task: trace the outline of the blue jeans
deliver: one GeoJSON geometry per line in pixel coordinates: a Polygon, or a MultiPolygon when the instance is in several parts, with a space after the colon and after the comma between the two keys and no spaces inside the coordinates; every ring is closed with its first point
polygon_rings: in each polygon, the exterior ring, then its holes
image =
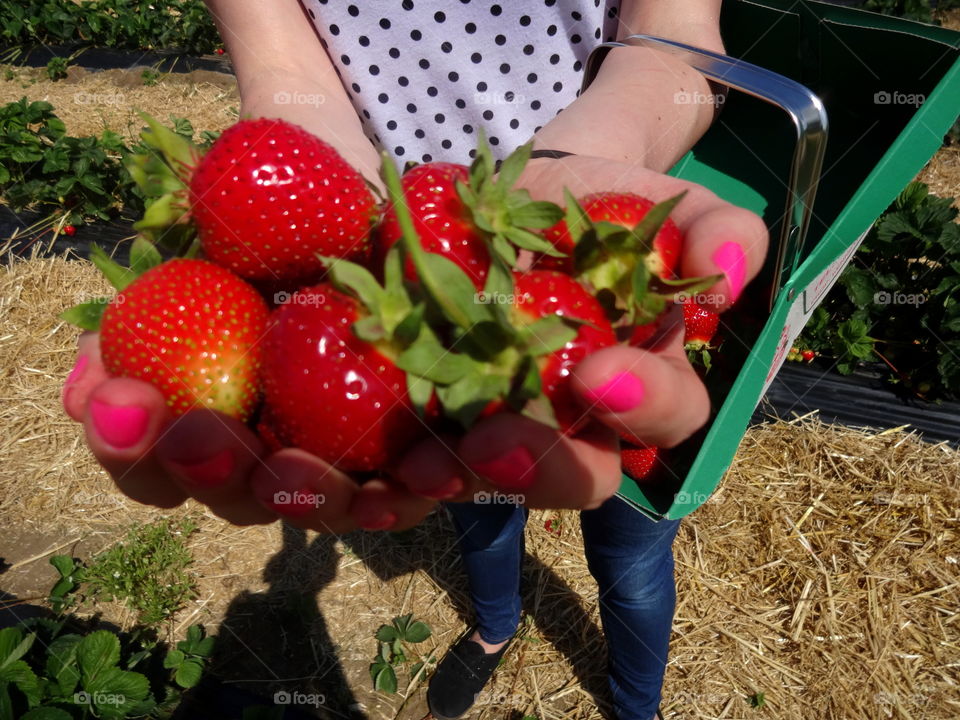
{"type": "MultiPolygon", "coordinates": [[[[607,642],[609,681],[618,720],[648,720],[655,715],[660,699],[676,598],[672,546],[680,520],[653,522],[615,495],[597,509],[581,512],[581,524],[588,567],[598,584],[601,618],[607,642]]],[[[520,620],[520,576],[524,547],[524,529],[528,512],[523,506],[464,503],[445,503],[459,531],[459,541],[481,637],[488,643],[498,643],[512,636],[520,620]]]]}

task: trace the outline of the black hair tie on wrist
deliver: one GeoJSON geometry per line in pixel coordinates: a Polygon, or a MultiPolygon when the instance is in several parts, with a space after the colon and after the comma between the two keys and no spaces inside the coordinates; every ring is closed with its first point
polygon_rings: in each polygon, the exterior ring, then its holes
{"type": "MultiPolygon", "coordinates": [[[[546,158],[549,159],[558,159],[569,156],[575,155],[575,153],[560,150],[542,149],[532,150],[530,154],[530,159],[546,158]]],[[[495,163],[495,171],[499,172],[501,166],[503,161],[498,159],[495,163]]]]}

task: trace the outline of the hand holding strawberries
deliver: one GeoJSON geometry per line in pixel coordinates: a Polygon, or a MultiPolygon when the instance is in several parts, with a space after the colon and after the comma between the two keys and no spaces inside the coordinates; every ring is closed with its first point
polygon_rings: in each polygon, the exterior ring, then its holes
{"type": "MultiPolygon", "coordinates": [[[[630,338],[633,322],[659,308],[672,271],[709,280],[697,287],[716,298],[713,309],[726,309],[758,269],[766,249],[766,231],[759,219],[690,184],[603,160],[584,157],[503,167],[530,195],[499,184],[476,162],[463,186],[465,170],[419,168],[403,178],[408,209],[388,213],[370,271],[343,258],[365,259],[370,206],[360,185],[347,194],[348,169],[338,169],[339,190],[326,179],[290,169],[300,152],[271,134],[268,120],[258,126],[259,136],[232,131],[246,143],[242,152],[210,151],[218,165],[200,163],[190,175],[191,214],[185,215],[175,181],[158,184],[173,195],[150,206],[174,211],[168,218],[155,211],[138,226],[147,240],[183,239],[183,224],[193,217],[204,256],[227,269],[203,260],[180,259],[161,263],[147,251],[137,253],[147,271],[130,282],[103,315],[103,334],[82,336],[79,363],[63,392],[69,415],[85,423],[89,445],[123,491],[138,501],[169,507],[192,495],[234,523],[269,522],[279,514],[322,532],[408,527],[420,521],[437,499],[468,500],[481,488],[523,493],[532,507],[594,507],[615,492],[620,482],[619,434],[649,445],[670,447],[703,425],[709,409],[706,392],[684,353],[682,327],[676,327],[648,350],[615,341],[630,338]],[[541,232],[561,219],[543,201],[565,202],[570,227],[581,218],[565,188],[578,198],[595,192],[629,190],[660,201],[689,191],[673,213],[684,247],[664,254],[658,225],[640,228],[651,203],[624,215],[618,231],[616,202],[597,201],[606,218],[590,217],[592,251],[575,254],[583,285],[564,273],[539,269],[516,274],[517,252],[532,251],[544,260],[560,256],[541,232]],[[211,299],[179,319],[175,290],[201,296],[212,272],[229,303],[211,299]],[[269,314],[260,293],[228,270],[252,279],[269,302],[279,289],[294,299],[269,314]],[[464,289],[511,299],[467,303],[464,289]],[[250,402],[247,374],[256,376],[264,403],[250,402]],[[223,180],[238,175],[255,180],[253,190],[223,180]],[[314,210],[290,220],[291,210],[306,204],[314,210]],[[338,210],[322,206],[337,196],[344,200],[338,210]],[[426,176],[428,187],[418,194],[413,184],[426,176]]],[[[311,146],[318,167],[336,161],[311,146]]]]}

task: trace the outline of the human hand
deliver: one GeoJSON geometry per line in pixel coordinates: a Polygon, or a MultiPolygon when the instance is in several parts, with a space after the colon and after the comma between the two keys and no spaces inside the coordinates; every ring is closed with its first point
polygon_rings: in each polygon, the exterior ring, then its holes
{"type": "MultiPolygon", "coordinates": [[[[594,508],[617,491],[621,481],[618,434],[626,433],[649,445],[672,448],[690,436],[708,420],[710,407],[706,388],[689,362],[683,347],[682,325],[651,350],[620,346],[605,348],[584,359],[573,371],[572,388],[592,423],[576,437],[569,437],[519,415],[505,413],[483,419],[460,440],[443,442],[433,438],[411,452],[398,469],[398,477],[411,491],[462,502],[480,489],[495,488],[504,493],[523,493],[527,507],[594,508]]],[[[619,163],[603,158],[576,156],[555,160],[533,160],[519,182],[537,199],[563,203],[563,189],[568,187],[575,197],[602,191],[633,192],[659,202],[686,190],[687,194],[671,215],[686,239],[678,270],[682,278],[720,274],[725,277],[703,293],[706,307],[722,312],[730,307],[762,266],[768,244],[768,232],[761,218],[746,210],[730,205],[705,188],[628,163],[619,163]]]]}
{"type": "Polygon", "coordinates": [[[293,448],[269,454],[255,432],[238,420],[210,410],[195,410],[173,419],[160,392],[149,383],[127,378],[109,378],[102,364],[97,333],[85,333],[80,337],[77,365],[65,384],[61,400],[68,415],[83,425],[89,447],[123,493],[138,502],[165,508],[177,507],[190,497],[209,506],[213,513],[237,525],[266,524],[282,516],[292,524],[326,533],[345,533],[360,527],[402,529],[418,524],[437,501],[413,495],[395,483],[374,479],[361,485],[315,456],[293,448]]]}

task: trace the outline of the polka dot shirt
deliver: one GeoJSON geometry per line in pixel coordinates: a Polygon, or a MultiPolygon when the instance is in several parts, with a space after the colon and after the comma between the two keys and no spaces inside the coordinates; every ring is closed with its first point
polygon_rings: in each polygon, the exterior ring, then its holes
{"type": "Polygon", "coordinates": [[[368,135],[378,148],[387,150],[398,160],[468,162],[475,151],[478,130],[483,127],[495,156],[501,158],[524,142],[577,97],[586,58],[598,43],[615,39],[620,0],[547,0],[497,3],[474,0],[384,0],[377,2],[333,0],[301,0],[332,60],[368,135]]]}

